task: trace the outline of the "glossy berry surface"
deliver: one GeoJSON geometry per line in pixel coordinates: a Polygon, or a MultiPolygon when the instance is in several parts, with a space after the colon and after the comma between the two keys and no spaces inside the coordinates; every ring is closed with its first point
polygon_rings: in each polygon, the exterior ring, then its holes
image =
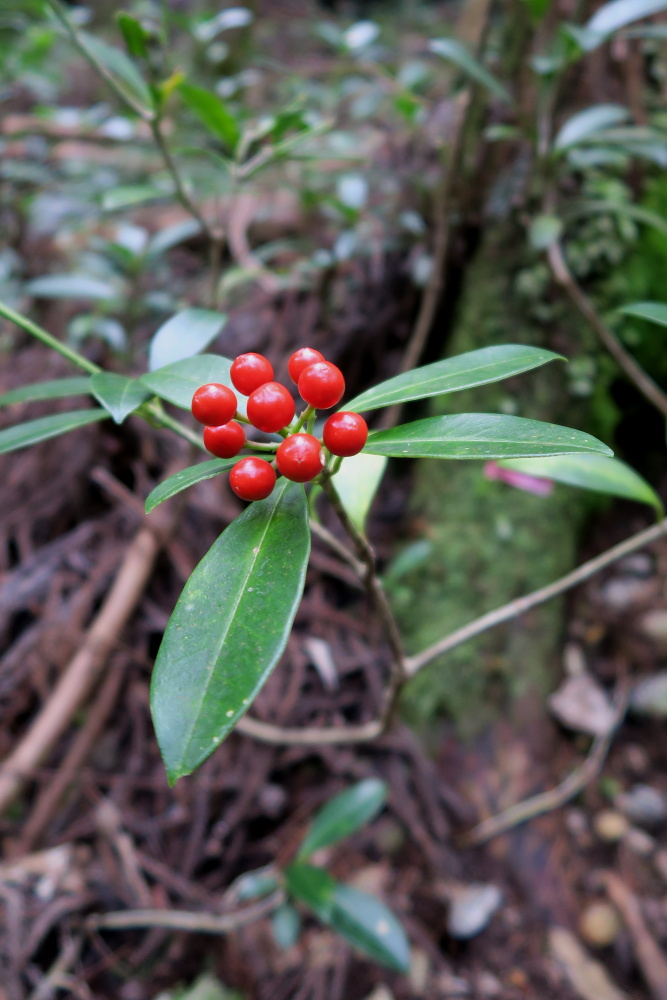
{"type": "Polygon", "coordinates": [[[273,380],[274,370],[267,358],[262,355],[253,352],[240,355],[232,362],[230,373],[232,383],[237,390],[243,395],[249,396],[253,391],[262,385],[273,380]]]}
{"type": "Polygon", "coordinates": [[[288,364],[288,372],[291,379],[297,384],[302,373],[306,367],[316,362],[324,362],[325,358],[317,349],[306,347],[298,350],[291,355],[288,364]]]}
{"type": "Polygon", "coordinates": [[[251,423],[260,430],[266,433],[274,433],[289,424],[295,415],[295,403],[289,391],[279,383],[271,381],[262,385],[250,394],[247,405],[247,416],[251,423]]]}
{"type": "Polygon", "coordinates": [[[191,407],[193,415],[201,423],[208,426],[217,426],[225,424],[231,420],[237,409],[237,397],[229,387],[218,383],[208,383],[199,387],[193,395],[191,407]]]}
{"type": "Polygon", "coordinates": [[[276,462],[280,473],[286,478],[296,482],[304,483],[312,480],[321,472],[325,464],[325,458],[320,441],[312,435],[307,433],[297,433],[286,438],[279,447],[276,454],[276,462]]]}
{"type": "Polygon", "coordinates": [[[243,447],[245,443],[245,433],[240,424],[235,421],[231,421],[219,426],[205,426],[203,437],[204,445],[209,452],[219,458],[230,458],[235,456],[243,447]]]}
{"type": "Polygon", "coordinates": [[[364,448],[368,435],[368,427],[363,417],[356,413],[347,411],[339,411],[328,418],[323,427],[323,442],[332,454],[337,456],[348,457],[358,454],[364,448]]]}
{"type": "Polygon", "coordinates": [[[264,499],[270,495],[275,485],[276,479],[276,472],[268,462],[255,456],[249,456],[242,459],[234,465],[230,473],[230,486],[234,493],[243,500],[254,501],[264,499]]]}
{"type": "Polygon", "coordinates": [[[345,389],[345,383],[343,375],[338,367],[328,362],[315,362],[304,369],[298,381],[298,390],[305,402],[317,408],[325,409],[337,404],[342,397],[345,389]]]}

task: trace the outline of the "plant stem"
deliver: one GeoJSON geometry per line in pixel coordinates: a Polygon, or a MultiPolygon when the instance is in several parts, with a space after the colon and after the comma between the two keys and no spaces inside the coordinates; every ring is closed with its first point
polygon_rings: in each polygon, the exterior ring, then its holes
{"type": "Polygon", "coordinates": [[[151,133],[174,184],[175,194],[183,206],[197,221],[205,234],[212,243],[216,243],[216,236],[202,214],[197,204],[190,196],[186,189],[177,165],[170,150],[162,130],[162,117],[154,117],[150,122],[151,133]]]}
{"type": "Polygon", "coordinates": [[[95,374],[103,370],[100,367],[86,358],[78,352],[63,343],[43,329],[5,304],[0,301],[0,316],[2,316],[53,349],[72,363],[90,374],[95,374]]]}
{"type": "Polygon", "coordinates": [[[234,912],[221,914],[160,909],[123,910],[101,914],[92,914],[87,921],[87,926],[93,930],[102,929],[122,929],[144,927],[152,928],[159,927],[180,931],[187,931],[197,933],[224,934],[268,916],[284,902],[285,896],[284,890],[280,889],[266,899],[234,912]]]}
{"type": "Polygon", "coordinates": [[[165,412],[160,401],[152,401],[144,404],[135,412],[135,415],[141,416],[149,422],[153,421],[162,427],[169,429],[200,450],[207,451],[200,436],[194,431],[165,412]]]}
{"type": "Polygon", "coordinates": [[[291,428],[290,433],[293,434],[299,432],[304,425],[316,412],[315,407],[309,404],[303,411],[299,417],[295,425],[291,428]]]}

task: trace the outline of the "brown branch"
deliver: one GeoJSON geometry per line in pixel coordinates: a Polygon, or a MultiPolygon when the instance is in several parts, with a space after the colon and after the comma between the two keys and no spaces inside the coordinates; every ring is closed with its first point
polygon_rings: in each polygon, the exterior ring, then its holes
{"type": "Polygon", "coordinates": [[[624,372],[648,401],[654,405],[663,416],[667,417],[667,396],[653,380],[625,349],[609,328],[605,325],[591,302],[575,279],[568,267],[560,244],[555,242],[549,247],[547,255],[554,280],[561,286],[573,305],[592,328],[601,342],[624,372]]]}
{"type": "Polygon", "coordinates": [[[191,911],[149,909],[125,910],[93,915],[88,918],[86,925],[89,930],[110,929],[146,928],[165,928],[196,933],[225,934],[270,915],[284,902],[284,891],[280,889],[264,900],[232,913],[219,914],[191,911]]]}
{"type": "Polygon", "coordinates": [[[502,812],[481,822],[461,838],[461,845],[466,846],[479,845],[535,817],[562,807],[582,791],[599,773],[604,763],[614,737],[625,715],[628,701],[626,692],[619,699],[614,720],[608,732],[595,738],[590,754],[586,760],[556,787],[546,792],[538,794],[515,804],[502,812]]]}
{"type": "Polygon", "coordinates": [[[84,638],[83,643],[61,676],[52,694],[17,747],[0,766],[0,815],[19,794],[24,781],[31,777],[36,767],[44,760],[100,677],[108,656],[142,596],[158,554],[176,525],[181,508],[167,506],[164,511],[157,511],[144,521],[127,550],[110,591],[84,638]]]}
{"type": "Polygon", "coordinates": [[[620,878],[614,872],[606,872],[603,879],[609,898],[619,911],[628,929],[633,945],[636,958],[653,1000],[667,1000],[667,959],[649,930],[641,912],[638,900],[628,889],[620,878]]]}
{"type": "Polygon", "coordinates": [[[636,534],[585,563],[559,579],[525,596],[516,599],[486,614],[457,630],[421,652],[406,659],[406,669],[411,678],[431,662],[452,649],[500,624],[518,617],[535,607],[585,581],[619,559],[656,541],[667,534],[667,518],[655,525],[636,534]]]}

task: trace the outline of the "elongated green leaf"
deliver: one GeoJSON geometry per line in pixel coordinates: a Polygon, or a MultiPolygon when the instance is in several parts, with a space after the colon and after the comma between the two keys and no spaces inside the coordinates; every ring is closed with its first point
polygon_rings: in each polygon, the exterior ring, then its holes
{"type": "Polygon", "coordinates": [[[335,880],[328,872],[321,868],[299,862],[288,866],[285,870],[286,887],[290,895],[310,909],[322,922],[328,922],[330,918],[336,886],[335,880]]]}
{"type": "Polygon", "coordinates": [[[171,191],[162,189],[148,184],[116,186],[104,192],[101,202],[104,211],[113,211],[155,200],[171,197],[171,191]]]}
{"type": "Polygon", "coordinates": [[[139,20],[127,12],[121,11],[116,15],[116,19],[124,39],[128,51],[130,55],[136,58],[147,59],[149,55],[147,45],[148,36],[139,20]]]}
{"type": "Polygon", "coordinates": [[[586,28],[602,35],[607,35],[629,24],[667,9],[667,0],[612,0],[596,11],[587,23],[586,28]]]}
{"type": "Polygon", "coordinates": [[[606,214],[623,216],[651,227],[667,236],[667,221],[656,212],[635,204],[606,200],[576,200],[568,206],[567,211],[568,215],[573,218],[582,216],[606,214]]]}
{"type": "Polygon", "coordinates": [[[0,406],[16,403],[62,398],[79,395],[87,395],[91,393],[89,377],[71,377],[42,382],[15,388],[0,396],[0,406]]]}
{"type": "Polygon", "coordinates": [[[475,81],[485,87],[498,98],[507,103],[513,103],[512,96],[504,85],[483,66],[478,59],[474,56],[459,42],[451,38],[443,38],[430,40],[429,47],[431,51],[456,65],[475,81]]]}
{"type": "Polygon", "coordinates": [[[146,112],[150,112],[153,103],[149,89],[135,65],[122,50],[109,45],[96,36],[83,31],[77,31],[77,37],[81,45],[94,60],[102,65],[114,79],[118,87],[127,97],[133,106],[146,112]]]}
{"type": "Polygon", "coordinates": [[[178,313],[160,327],[152,337],[149,350],[149,369],[153,371],[197,354],[204,349],[214,340],[226,323],[226,315],[206,309],[188,308],[178,313]]]}
{"type": "Polygon", "coordinates": [[[238,459],[234,458],[231,459],[214,459],[186,468],[162,481],[158,486],[153,489],[146,499],[145,504],[146,513],[149,513],[159,504],[197,483],[216,476],[224,472],[233,466],[238,459]]]}
{"type": "Polygon", "coordinates": [[[387,968],[402,972],[408,971],[410,963],[409,943],[401,925],[392,912],[382,903],[374,897],[342,883],[336,883],[329,925],[358,950],[369,956],[387,968]]]}
{"type": "Polygon", "coordinates": [[[307,503],[303,486],[281,479],[268,499],[251,504],[219,537],[189,578],[169,622],[156,661],[151,687],[151,706],[157,738],[170,783],[195,770],[224,739],[251,704],[283,652],[302,593],[310,546],[307,503]]]}
{"type": "Polygon", "coordinates": [[[379,779],[371,778],[360,782],[337,795],[324,805],[315,817],[298,853],[298,860],[304,860],[321,848],[334,844],[350,835],[371,821],[383,807],[387,793],[387,784],[379,779]]]}
{"type": "Polygon", "coordinates": [[[667,327],[667,304],[656,302],[647,301],[628,304],[618,311],[623,314],[647,320],[663,327],[667,327]]]}
{"type": "Polygon", "coordinates": [[[662,504],[660,498],[648,483],[630,467],[618,459],[596,454],[584,455],[579,454],[540,458],[516,459],[501,461],[499,465],[524,473],[591,490],[634,500],[653,506],[657,512],[662,517],[662,504]]]}
{"type": "Polygon", "coordinates": [[[41,298],[63,298],[100,300],[101,301],[114,298],[117,294],[116,289],[109,283],[87,275],[79,274],[64,274],[60,275],[49,275],[34,279],[26,284],[26,291],[31,295],[41,298]]]}
{"type": "Polygon", "coordinates": [[[361,453],[344,460],[334,480],[334,484],[341,501],[353,523],[360,531],[364,532],[367,517],[386,467],[386,457],[361,453]]]}
{"type": "Polygon", "coordinates": [[[147,251],[147,257],[153,259],[175,246],[189,239],[201,231],[201,224],[196,219],[187,219],[167,227],[156,234],[150,241],[147,251]]]}
{"type": "Polygon", "coordinates": [[[0,454],[23,448],[60,435],[76,428],[104,419],[108,418],[107,411],[99,409],[89,409],[81,411],[74,411],[62,414],[57,414],[27,422],[0,431],[0,454]]]}
{"type": "Polygon", "coordinates": [[[101,372],[92,376],[90,381],[91,391],[96,398],[112,417],[115,423],[120,424],[151,395],[151,391],[138,380],[133,378],[110,372],[101,372]]]}
{"type": "Polygon", "coordinates": [[[508,415],[468,413],[427,418],[387,430],[372,432],[365,447],[365,452],[396,457],[420,457],[464,459],[527,457],[589,452],[611,455],[610,449],[592,436],[579,431],[540,421],[508,415]]]}
{"type": "Polygon", "coordinates": [[[603,130],[627,121],[630,116],[629,110],[621,105],[613,104],[600,104],[588,108],[576,114],[567,120],[556,135],[554,142],[554,150],[562,151],[590,138],[603,130]]]}
{"type": "Polygon", "coordinates": [[[196,114],[208,130],[224,143],[233,152],[237,146],[240,136],[240,129],[235,119],[226,106],[216,94],[183,81],[178,85],[177,89],[190,109],[196,114]]]}
{"type": "Polygon", "coordinates": [[[230,376],[231,360],[222,356],[205,354],[187,358],[144,375],[139,380],[155,394],[181,408],[190,410],[192,397],[196,389],[207,382],[216,382],[232,387],[230,376]]]}
{"type": "Polygon", "coordinates": [[[553,360],[565,360],[559,355],[544,349],[521,345],[501,345],[473,351],[409,371],[379,384],[356,397],[345,405],[345,410],[359,412],[469,388],[501,380],[542,365],[553,360]]]}
{"type": "Polygon", "coordinates": [[[288,903],[284,903],[275,911],[272,917],[272,932],[277,945],[284,950],[291,948],[297,942],[301,927],[301,922],[300,917],[295,908],[288,903]]]}

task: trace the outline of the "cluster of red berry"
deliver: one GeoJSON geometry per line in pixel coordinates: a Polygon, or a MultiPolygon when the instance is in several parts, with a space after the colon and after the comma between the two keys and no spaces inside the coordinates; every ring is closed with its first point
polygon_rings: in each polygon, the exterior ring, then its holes
{"type": "MultiPolygon", "coordinates": [[[[286,478],[304,483],[315,479],[326,466],[326,458],[322,444],[335,456],[348,457],[358,454],[364,447],[368,433],[367,422],[357,413],[341,411],[330,416],[324,424],[322,440],[300,430],[304,417],[299,418],[295,432],[289,433],[295,414],[295,403],[287,388],[274,380],[272,364],[261,354],[247,353],[238,356],[231,365],[231,381],[237,391],[247,397],[247,422],[265,433],[288,432],[277,449],[274,464],[255,456],[244,457],[233,466],[230,475],[230,487],[243,500],[258,500],[268,497],[276,483],[276,470],[286,478]]],[[[246,444],[245,430],[233,417],[237,415],[237,397],[231,389],[219,383],[209,383],[197,389],[192,400],[192,413],[204,426],[204,444],[208,451],[220,458],[234,458],[246,444]]],[[[306,347],[295,352],[289,359],[288,370],[312,416],[317,408],[327,409],[339,403],[345,389],[345,380],[339,368],[326,360],[318,350],[306,347]]]]}

